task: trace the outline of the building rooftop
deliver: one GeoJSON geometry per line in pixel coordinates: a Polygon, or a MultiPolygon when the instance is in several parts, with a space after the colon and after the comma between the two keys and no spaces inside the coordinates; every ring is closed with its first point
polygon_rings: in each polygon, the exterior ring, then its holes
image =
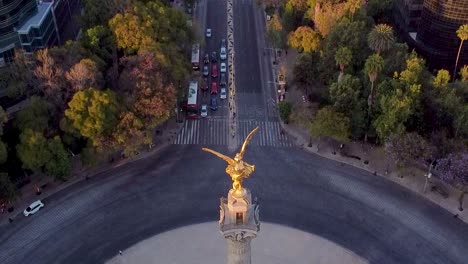
{"type": "Polygon", "coordinates": [[[38,11],[35,15],[28,19],[18,31],[19,34],[24,33],[22,34],[27,34],[29,31],[31,27],[39,27],[44,19],[50,8],[52,7],[53,3],[52,3],[43,2],[38,5],[38,11]]]}

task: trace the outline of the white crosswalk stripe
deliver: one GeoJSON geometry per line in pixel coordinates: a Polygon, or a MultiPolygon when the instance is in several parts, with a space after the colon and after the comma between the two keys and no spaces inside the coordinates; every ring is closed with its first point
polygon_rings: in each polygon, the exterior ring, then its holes
{"type": "MultiPolygon", "coordinates": [[[[207,119],[186,120],[182,128],[172,144],[181,145],[200,144],[203,145],[227,145],[229,133],[228,120],[223,118],[205,118],[207,119]]],[[[252,140],[250,144],[258,146],[291,147],[293,146],[292,142],[285,134],[281,134],[281,127],[279,122],[273,121],[239,120],[237,129],[238,133],[238,145],[242,144],[245,138],[252,129],[259,126],[259,130],[252,140]]]]}
{"type": "Polygon", "coordinates": [[[251,145],[264,146],[287,147],[292,147],[293,145],[291,140],[285,134],[281,135],[281,127],[279,123],[280,122],[268,121],[244,120],[240,120],[238,126],[238,133],[239,131],[238,140],[238,145],[242,144],[245,138],[251,130],[258,126],[259,130],[250,143],[251,145]]]}

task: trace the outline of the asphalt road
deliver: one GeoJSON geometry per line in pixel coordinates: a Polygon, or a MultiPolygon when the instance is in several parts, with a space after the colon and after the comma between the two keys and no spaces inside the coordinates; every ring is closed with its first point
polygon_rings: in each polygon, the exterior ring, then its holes
{"type": "MultiPolygon", "coordinates": [[[[279,134],[277,114],[268,102],[274,95],[267,82],[272,78],[271,67],[263,56],[264,43],[261,36],[261,12],[254,10],[255,4],[250,0],[235,1],[235,14],[236,86],[238,90],[239,134],[243,135],[256,125],[261,127],[248,149],[244,160],[257,166],[254,175],[244,183],[261,202],[261,220],[286,225],[322,236],[345,247],[373,263],[440,263],[445,264],[466,263],[468,258],[468,226],[441,208],[391,182],[361,170],[316,156],[293,146],[287,137],[279,134]]],[[[138,242],[161,232],[189,224],[218,220],[219,197],[225,196],[231,185],[229,177],[224,173],[225,163],[200,149],[204,146],[232,155],[228,150],[225,117],[220,111],[218,116],[204,120],[188,120],[174,144],[148,158],[126,164],[62,191],[44,200],[46,206],[34,216],[18,219],[12,224],[0,228],[0,263],[36,264],[48,263],[100,263],[138,242]]],[[[216,48],[225,28],[222,24],[225,2],[218,0],[208,0],[207,24],[214,28],[212,43],[207,43],[208,49],[216,48]]]]}
{"type": "MultiPolygon", "coordinates": [[[[181,145],[170,147],[152,157],[134,162],[100,175],[86,183],[74,186],[45,200],[46,206],[34,216],[20,219],[0,231],[0,263],[49,263],[100,263],[137,242],[164,231],[190,224],[217,220],[219,197],[224,196],[230,187],[230,180],[224,172],[224,162],[200,150],[200,145],[181,145]]],[[[322,236],[351,250],[373,263],[465,263],[468,258],[468,227],[444,210],[391,182],[361,170],[318,157],[295,148],[253,147],[248,148],[245,159],[256,165],[256,172],[244,183],[261,202],[261,220],[290,226],[322,236]]],[[[210,146],[216,150],[228,153],[227,147],[210,146]]]]}

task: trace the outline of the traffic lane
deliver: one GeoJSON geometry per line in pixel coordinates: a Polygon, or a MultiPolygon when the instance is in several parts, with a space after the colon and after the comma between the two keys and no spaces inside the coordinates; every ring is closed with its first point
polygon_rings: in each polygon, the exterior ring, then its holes
{"type": "MultiPolygon", "coordinates": [[[[254,7],[252,2],[244,1],[234,1],[234,35],[235,63],[235,72],[236,94],[245,94],[245,97],[250,97],[252,101],[250,103],[264,110],[262,114],[257,116],[258,118],[265,117],[266,113],[265,112],[266,108],[264,95],[262,93],[260,69],[258,58],[258,49],[256,37],[256,28],[253,13],[254,7]]],[[[246,113],[245,108],[238,108],[238,114],[241,117],[252,113],[246,113]]],[[[236,98],[238,105],[240,101],[239,98],[236,98]]]]}
{"type": "MultiPolygon", "coordinates": [[[[219,57],[221,39],[226,39],[226,29],[227,25],[226,18],[226,2],[217,0],[209,0],[208,2],[207,19],[206,27],[212,29],[212,37],[206,39],[207,44],[206,47],[206,51],[210,54],[214,51],[217,55],[217,59],[216,66],[217,64],[218,77],[215,78],[211,77],[211,72],[209,78],[210,88],[211,90],[211,83],[216,82],[218,91],[217,98],[218,110],[212,112],[213,116],[228,116],[228,110],[227,103],[223,100],[220,99],[220,92],[221,88],[219,84],[220,76],[220,63],[221,61],[219,57]]],[[[207,102],[208,106],[210,103],[211,95],[210,95],[207,102]]],[[[210,61],[210,70],[214,63],[210,61]]]]}
{"type": "MultiPolygon", "coordinates": [[[[256,165],[256,173],[244,182],[261,201],[261,220],[282,224],[320,235],[353,251],[374,263],[463,263],[467,256],[466,249],[467,226],[444,210],[393,183],[366,172],[312,155],[296,149],[266,148],[251,146],[244,159],[256,165]]],[[[118,171],[110,171],[109,175],[117,175],[119,182],[109,191],[104,191],[103,204],[90,204],[85,216],[80,215],[61,225],[60,229],[50,230],[40,242],[31,247],[21,247],[23,255],[15,255],[9,260],[1,263],[92,263],[101,262],[137,242],[158,233],[189,224],[218,219],[218,198],[225,195],[230,186],[230,180],[224,172],[225,162],[201,151],[199,146],[173,146],[159,157],[134,164],[145,169],[133,171],[133,175],[120,175],[118,171]],[[41,260],[32,258],[41,254],[41,260]]],[[[77,190],[81,196],[71,195],[69,203],[79,203],[80,198],[90,194],[85,190],[77,190]]],[[[226,147],[210,146],[215,150],[228,154],[226,147]]],[[[16,234],[4,242],[13,244],[16,234]]],[[[100,191],[103,186],[93,186],[100,191]]]]}

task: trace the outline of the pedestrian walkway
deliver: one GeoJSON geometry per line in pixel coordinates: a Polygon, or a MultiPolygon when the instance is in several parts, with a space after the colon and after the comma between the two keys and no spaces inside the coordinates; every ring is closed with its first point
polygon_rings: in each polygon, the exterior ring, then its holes
{"type": "MultiPolygon", "coordinates": [[[[227,145],[229,134],[228,119],[209,117],[205,119],[186,120],[181,130],[172,144],[181,145],[199,144],[202,145],[227,145]]],[[[286,134],[281,132],[282,130],[279,122],[274,121],[242,120],[238,120],[238,130],[237,144],[241,145],[247,136],[254,128],[258,126],[259,130],[250,143],[250,145],[261,146],[284,147],[292,147],[293,144],[286,134]]]]}

